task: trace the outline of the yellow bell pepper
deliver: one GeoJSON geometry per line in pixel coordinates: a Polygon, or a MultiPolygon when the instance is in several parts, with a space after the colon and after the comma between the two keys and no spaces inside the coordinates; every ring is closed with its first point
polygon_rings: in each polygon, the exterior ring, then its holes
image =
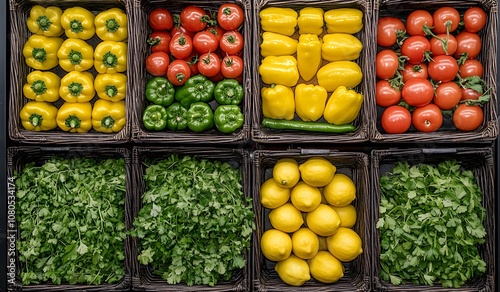
{"type": "Polygon", "coordinates": [[[352,61],[334,61],[336,62],[331,62],[325,65],[318,70],[317,76],[318,84],[324,87],[328,92],[332,92],[336,90],[341,85],[352,88],[356,87],[362,80],[363,75],[361,69],[358,64],[352,61]]]}
{"type": "Polygon", "coordinates": [[[259,73],[262,77],[262,81],[267,84],[279,84],[292,87],[296,85],[299,77],[296,58],[292,56],[268,56],[263,59],[261,64],[259,67],[259,73]]]}
{"type": "Polygon", "coordinates": [[[30,9],[30,14],[26,22],[28,29],[31,33],[47,36],[55,36],[57,37],[63,35],[63,30],[61,24],[61,20],[62,10],[58,7],[54,6],[50,6],[46,8],[40,5],[35,5],[30,9]]]}
{"type": "Polygon", "coordinates": [[[298,15],[296,11],[290,8],[269,7],[260,11],[259,15],[260,17],[262,30],[265,31],[279,33],[287,36],[291,36],[295,33],[295,28],[297,25],[297,21],[298,15]]]}
{"type": "Polygon", "coordinates": [[[360,40],[354,36],[350,34],[340,33],[334,33],[332,34],[327,34],[323,36],[322,53],[322,58],[328,61],[349,61],[358,59],[363,46],[360,40]]]}
{"type": "Polygon", "coordinates": [[[126,95],[127,78],[126,75],[119,73],[115,73],[113,74],[98,74],[94,81],[94,87],[96,91],[99,98],[112,101],[119,101],[124,99],[126,95]]]}
{"type": "Polygon", "coordinates": [[[20,112],[21,123],[24,129],[30,131],[48,131],[57,128],[56,117],[58,110],[55,106],[48,102],[38,101],[31,101],[24,105],[20,112]]]}
{"type": "Polygon", "coordinates": [[[294,118],[295,108],[294,92],[290,87],[282,85],[276,84],[272,84],[271,87],[263,87],[261,91],[262,101],[262,109],[264,117],[269,118],[276,119],[280,119],[291,120],[294,118]]]}
{"type": "Polygon", "coordinates": [[[105,73],[110,73],[125,72],[127,67],[127,44],[123,42],[103,41],[96,46],[94,53],[94,66],[98,73],[104,74],[105,73]]]}
{"type": "Polygon", "coordinates": [[[358,115],[362,105],[364,99],[363,94],[357,92],[351,89],[350,90],[343,86],[339,86],[332,94],[328,100],[324,112],[324,117],[326,121],[332,124],[337,125],[346,124],[350,123],[355,120],[358,115]]]}
{"type": "Polygon", "coordinates": [[[324,112],[325,106],[328,96],[327,91],[322,87],[318,85],[308,84],[298,84],[295,88],[295,111],[300,118],[304,121],[316,121],[322,117],[324,112]]]}
{"type": "Polygon", "coordinates": [[[113,102],[108,100],[100,99],[94,103],[92,114],[92,123],[94,130],[104,133],[109,133],[118,132],[124,128],[126,121],[126,107],[124,101],[113,102]]]}
{"type": "Polygon", "coordinates": [[[62,130],[67,132],[78,133],[85,133],[89,131],[92,127],[91,117],[92,111],[92,106],[90,102],[75,103],[73,102],[64,102],[58,110],[56,119],[58,127],[62,130]]]}
{"type": "Polygon", "coordinates": [[[326,23],[327,31],[329,33],[341,33],[354,34],[362,30],[363,24],[363,12],[358,9],[352,8],[338,8],[329,10],[324,14],[324,19],[326,23]]]}
{"type": "Polygon", "coordinates": [[[41,70],[49,70],[57,66],[59,62],[58,61],[57,52],[59,48],[63,42],[63,38],[53,37],[48,37],[36,34],[31,36],[25,44],[23,48],[23,56],[25,57],[25,61],[28,66],[34,69],[41,70]]]}
{"type": "Polygon", "coordinates": [[[322,41],[317,35],[313,34],[304,34],[300,35],[297,50],[297,56],[298,70],[302,78],[306,81],[310,81],[315,76],[323,61],[321,55],[322,41]]]}
{"type": "Polygon", "coordinates": [[[94,77],[90,72],[86,72],[72,71],[64,76],[61,80],[61,85],[59,91],[59,96],[67,102],[87,102],[93,99],[95,95],[94,82],[94,77]]]}
{"type": "Polygon", "coordinates": [[[324,19],[324,11],[322,8],[310,7],[305,7],[299,11],[298,24],[300,34],[314,34],[318,36],[323,33],[324,19]]]}
{"type": "Polygon", "coordinates": [[[104,41],[122,41],[127,39],[128,35],[127,20],[127,16],[123,10],[119,8],[112,8],[99,13],[95,18],[94,21],[96,29],[96,33],[99,38],[104,41]]]}
{"type": "Polygon", "coordinates": [[[92,67],[94,63],[93,56],[93,47],[89,44],[83,40],[79,39],[71,38],[67,38],[63,43],[59,49],[57,54],[59,59],[59,64],[63,70],[68,72],[75,71],[84,71],[88,70],[92,67]]]}
{"type": "Polygon", "coordinates": [[[65,31],[65,35],[69,38],[79,38],[85,40],[92,38],[95,34],[95,27],[94,23],[95,15],[91,12],[84,8],[80,7],[73,7],[65,10],[61,17],[61,24],[65,31]]]}
{"type": "Polygon", "coordinates": [[[281,34],[270,32],[264,32],[262,35],[262,42],[260,46],[261,50],[261,54],[263,57],[270,56],[275,56],[292,55],[296,53],[298,41],[292,38],[281,34]]]}
{"type": "Polygon", "coordinates": [[[59,98],[60,77],[54,73],[48,71],[46,72],[38,71],[34,71],[29,73],[27,77],[27,83],[23,87],[23,93],[26,98],[37,101],[56,102],[59,98]]]}

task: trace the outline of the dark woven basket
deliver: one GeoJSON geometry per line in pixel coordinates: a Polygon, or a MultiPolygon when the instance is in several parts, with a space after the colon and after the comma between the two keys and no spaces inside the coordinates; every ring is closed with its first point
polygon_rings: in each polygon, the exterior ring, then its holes
{"type": "Polygon", "coordinates": [[[489,148],[426,148],[422,149],[390,150],[374,150],[371,157],[372,185],[372,216],[369,226],[373,236],[372,263],[373,287],[375,291],[453,291],[461,292],[470,291],[495,291],[495,239],[494,182],[495,181],[493,151],[489,148]],[[482,258],[486,263],[486,272],[484,276],[475,278],[460,288],[442,288],[438,282],[434,287],[425,285],[407,284],[397,286],[379,279],[380,269],[379,261],[380,255],[380,231],[374,227],[379,218],[380,191],[379,184],[379,178],[391,170],[397,162],[407,162],[411,165],[416,165],[424,163],[434,165],[446,160],[454,160],[458,161],[463,169],[472,171],[477,179],[477,183],[483,192],[482,204],[486,211],[485,227],[486,231],[485,243],[478,247],[482,258]]]}
{"type": "MultiPolygon", "coordinates": [[[[129,45],[127,71],[123,73],[128,76],[126,98],[126,115],[127,121],[125,127],[117,133],[101,133],[92,129],[86,133],[73,133],[65,132],[59,129],[43,132],[26,131],[22,126],[18,115],[22,108],[29,100],[24,97],[22,90],[23,85],[26,81],[26,77],[32,70],[26,64],[21,50],[31,34],[26,25],[26,20],[29,16],[30,9],[35,5],[50,6],[57,6],[63,10],[75,6],[79,6],[87,9],[95,14],[114,7],[120,7],[125,11],[128,17],[128,28],[130,36],[132,10],[130,0],[112,0],[108,1],[92,0],[73,1],[69,0],[58,1],[54,0],[35,1],[27,0],[10,0],[10,58],[10,89],[8,114],[9,114],[8,124],[10,138],[15,141],[24,143],[41,144],[55,143],[60,144],[89,143],[97,144],[108,143],[126,143],[130,138],[130,127],[132,100],[132,83],[131,64],[134,59],[134,54],[129,45]]],[[[101,41],[96,35],[86,42],[95,47],[101,41]]],[[[51,71],[62,77],[67,73],[58,66],[51,71]]],[[[59,108],[64,101],[61,97],[54,105],[59,108]]],[[[89,70],[95,77],[97,73],[93,67],[89,70]]],[[[98,99],[97,95],[91,100],[92,105],[98,99]]],[[[62,38],[67,39],[63,32],[62,38]]]]}
{"type": "MultiPolygon", "coordinates": [[[[254,2],[253,23],[253,45],[252,49],[253,61],[253,68],[252,72],[253,76],[252,103],[253,108],[252,117],[252,140],[261,143],[303,143],[307,142],[318,143],[353,143],[365,141],[369,140],[369,124],[371,111],[369,109],[369,100],[373,98],[371,95],[375,75],[374,66],[371,58],[374,48],[372,34],[373,27],[371,23],[372,19],[372,6],[371,1],[357,0],[338,0],[310,1],[306,0],[294,1],[263,0],[254,2]],[[308,6],[323,8],[325,12],[328,10],[338,8],[357,8],[363,12],[363,29],[355,35],[363,44],[363,49],[360,56],[356,61],[361,68],[363,73],[363,78],[361,84],[356,87],[355,90],[364,94],[364,102],[357,118],[352,124],[357,128],[352,132],[344,134],[321,133],[287,130],[275,130],[262,127],[261,124],[264,117],[262,111],[262,107],[261,90],[264,85],[259,74],[258,69],[262,58],[260,55],[260,36],[262,32],[260,22],[259,12],[263,9],[269,7],[274,7],[291,8],[297,11],[308,6]]],[[[316,78],[314,78],[307,84],[317,84],[316,78]]],[[[293,120],[300,120],[296,114],[293,120]]],[[[319,122],[326,122],[322,117],[319,122]]],[[[298,32],[293,37],[298,38],[298,32]]],[[[298,84],[302,82],[302,78],[300,78],[298,84]]],[[[328,92],[329,97],[333,92],[328,92]]],[[[323,65],[328,62],[324,61],[323,65]]]]}
{"type": "MultiPolygon", "coordinates": [[[[54,156],[65,158],[79,158],[83,157],[88,158],[102,159],[111,158],[121,158],[125,159],[126,169],[126,182],[125,215],[124,222],[127,229],[129,228],[131,220],[131,214],[126,211],[131,209],[130,203],[132,202],[132,182],[131,159],[130,151],[124,148],[88,147],[48,147],[26,146],[8,147],[7,168],[7,174],[9,178],[9,189],[15,191],[14,182],[16,173],[20,173],[26,164],[33,162],[37,165],[42,164],[54,156]]],[[[19,255],[16,248],[15,256],[8,252],[7,257],[7,263],[15,262],[16,268],[16,278],[14,283],[8,282],[8,287],[9,291],[113,291],[126,291],[130,290],[132,277],[131,262],[131,250],[130,239],[128,236],[124,242],[125,259],[124,260],[125,276],[120,282],[113,284],[103,284],[97,285],[75,284],[74,285],[65,283],[58,285],[51,283],[35,284],[23,286],[20,281],[18,271],[20,271],[23,264],[19,261],[19,255]]],[[[17,241],[20,237],[17,226],[18,222],[14,222],[14,226],[8,226],[8,232],[14,230],[11,234],[15,234],[17,241]]]]}
{"type": "MultiPolygon", "coordinates": [[[[389,16],[406,18],[411,11],[418,9],[423,9],[427,10],[431,13],[440,7],[445,6],[451,6],[455,8],[462,14],[468,8],[474,6],[482,7],[486,12],[488,17],[486,25],[479,33],[483,43],[483,47],[477,59],[483,64],[484,70],[483,78],[489,88],[491,86],[491,100],[483,107],[484,115],[484,122],[479,128],[471,132],[461,132],[455,129],[451,117],[445,117],[442,126],[438,131],[430,133],[417,132],[412,125],[408,132],[403,134],[386,134],[383,130],[380,123],[380,118],[383,112],[383,108],[376,105],[375,98],[369,100],[373,119],[371,120],[370,139],[373,142],[396,142],[400,143],[413,142],[458,142],[481,141],[490,141],[495,139],[498,135],[497,100],[497,88],[496,84],[497,70],[497,55],[498,5],[496,0],[474,0],[470,1],[450,0],[443,0],[435,1],[429,0],[419,1],[375,0],[373,14],[373,26],[376,27],[380,17],[389,16]]],[[[375,97],[375,87],[371,87],[371,96],[375,97]]],[[[375,28],[373,37],[375,41],[377,37],[377,32],[375,28]]],[[[375,60],[375,54],[370,57],[375,60]]],[[[373,79],[374,84],[377,81],[373,79]]]]}
{"type": "Polygon", "coordinates": [[[329,150],[303,150],[286,151],[272,150],[255,150],[253,160],[253,192],[254,211],[256,215],[256,230],[253,237],[252,259],[253,275],[253,291],[367,291],[371,290],[370,270],[372,258],[371,249],[371,234],[368,227],[371,218],[369,190],[368,155],[362,153],[348,152],[337,152],[329,150]],[[264,181],[272,177],[273,166],[280,158],[291,158],[296,160],[299,164],[309,158],[319,156],[325,158],[338,168],[336,172],[348,175],[356,185],[357,191],[357,198],[353,203],[357,212],[357,221],[353,229],[360,236],[363,243],[363,253],[350,263],[343,263],[346,269],[343,276],[338,282],[331,284],[325,284],[312,279],[299,287],[290,286],[282,281],[274,269],[275,263],[264,258],[260,248],[260,240],[264,231],[271,228],[268,218],[269,209],[262,207],[260,200],[260,187],[264,181]]]}
{"type": "MultiPolygon", "coordinates": [[[[233,166],[241,169],[243,191],[246,198],[250,198],[250,164],[248,151],[241,149],[236,149],[205,147],[138,147],[134,147],[132,157],[135,186],[134,191],[134,197],[132,207],[133,218],[136,218],[142,206],[142,196],[146,188],[143,177],[146,168],[143,162],[144,158],[151,159],[164,159],[173,154],[181,156],[187,155],[196,157],[200,159],[214,160],[226,162],[233,166]]],[[[213,286],[199,285],[188,286],[184,282],[182,283],[171,285],[153,273],[152,267],[140,265],[137,257],[139,253],[139,238],[132,238],[132,265],[133,269],[132,288],[135,291],[242,291],[249,291],[250,287],[250,251],[244,251],[244,257],[247,262],[244,268],[234,271],[230,281],[220,282],[213,286]]]]}
{"type": "MultiPolygon", "coordinates": [[[[251,48],[252,35],[251,18],[251,0],[236,0],[224,1],[220,0],[210,1],[205,0],[185,1],[176,0],[172,1],[154,0],[134,0],[134,25],[131,30],[133,38],[129,44],[135,53],[134,72],[133,80],[134,84],[134,94],[132,124],[132,139],[136,142],[157,142],[203,144],[246,144],[250,138],[251,106],[251,48]],[[149,104],[144,94],[147,82],[152,76],[145,70],[145,59],[152,52],[146,41],[151,31],[148,24],[148,13],[156,7],[166,8],[173,13],[179,13],[185,7],[189,5],[197,5],[208,11],[217,11],[220,5],[225,3],[234,3],[240,6],[245,14],[244,23],[240,31],[244,38],[243,58],[244,64],[242,85],[244,89],[244,98],[240,106],[245,119],[243,126],[232,134],[224,134],[215,128],[201,133],[196,133],[187,129],[182,131],[172,131],[167,129],[157,132],[148,130],[143,126],[142,117],[144,110],[149,104]]],[[[210,104],[213,110],[218,106],[214,100],[210,104]]]]}

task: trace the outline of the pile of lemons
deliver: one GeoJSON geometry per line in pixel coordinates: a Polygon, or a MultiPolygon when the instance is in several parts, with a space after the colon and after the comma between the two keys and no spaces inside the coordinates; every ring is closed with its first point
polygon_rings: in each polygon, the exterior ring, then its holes
{"type": "Polygon", "coordinates": [[[267,230],[262,234],[260,245],[262,253],[268,260],[276,262],[275,269],[279,276],[285,283],[295,286],[301,286],[312,277],[318,281],[325,283],[334,283],[344,276],[343,262],[348,262],[353,260],[362,253],[362,242],[360,237],[352,228],[356,222],[356,210],[352,203],[356,197],[356,187],[353,181],[347,175],[336,172],[336,167],[328,160],[319,156],[310,158],[300,164],[293,158],[283,158],[277,161],[273,168],[273,176],[265,181],[260,187],[260,201],[263,207],[270,209],[269,220],[273,228],[267,230]]]}

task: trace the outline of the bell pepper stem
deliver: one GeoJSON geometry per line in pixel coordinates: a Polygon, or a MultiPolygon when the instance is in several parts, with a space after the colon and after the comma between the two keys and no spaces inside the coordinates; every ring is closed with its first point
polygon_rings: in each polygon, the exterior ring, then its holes
{"type": "Polygon", "coordinates": [[[79,96],[81,93],[83,89],[83,85],[81,83],[73,82],[68,87],[69,91],[72,96],[79,96]]]}
{"type": "Polygon", "coordinates": [[[35,127],[36,127],[40,126],[43,120],[42,116],[34,113],[29,118],[30,123],[35,127]]]}
{"type": "Polygon", "coordinates": [[[74,115],[70,115],[65,121],[65,124],[66,126],[74,129],[75,128],[79,128],[81,123],[81,121],[78,117],[74,115]]]}
{"type": "Polygon", "coordinates": [[[70,27],[72,32],[78,33],[83,31],[83,26],[81,22],[75,19],[74,19],[70,21],[70,27]]]}
{"type": "Polygon", "coordinates": [[[110,97],[113,97],[117,95],[118,93],[118,88],[117,90],[116,86],[112,85],[107,85],[105,89],[106,95],[110,97]]]}
{"type": "Polygon", "coordinates": [[[105,66],[108,67],[116,67],[118,62],[118,60],[117,56],[108,51],[108,52],[104,54],[102,61],[105,66]]]}
{"type": "Polygon", "coordinates": [[[44,62],[46,60],[47,56],[45,49],[41,48],[34,48],[32,52],[32,55],[34,59],[40,62],[44,62]]]}
{"type": "Polygon", "coordinates": [[[232,98],[235,94],[235,92],[233,88],[226,88],[224,94],[228,97],[232,98]]]}
{"type": "Polygon", "coordinates": [[[46,92],[47,88],[43,80],[37,80],[31,85],[31,89],[38,95],[40,95],[46,92]]]}
{"type": "Polygon", "coordinates": [[[117,21],[114,18],[106,20],[106,27],[108,32],[116,32],[119,28],[120,26],[117,21]]]}
{"type": "Polygon", "coordinates": [[[70,61],[73,65],[77,65],[80,64],[83,58],[81,52],[73,50],[72,49],[68,55],[68,57],[70,61]]]}
{"type": "Polygon", "coordinates": [[[101,126],[105,128],[110,128],[114,125],[115,121],[111,116],[107,116],[101,120],[101,126]]]}
{"type": "Polygon", "coordinates": [[[43,31],[47,31],[50,27],[52,23],[48,17],[44,15],[39,17],[38,17],[36,21],[37,21],[38,25],[43,31]]]}

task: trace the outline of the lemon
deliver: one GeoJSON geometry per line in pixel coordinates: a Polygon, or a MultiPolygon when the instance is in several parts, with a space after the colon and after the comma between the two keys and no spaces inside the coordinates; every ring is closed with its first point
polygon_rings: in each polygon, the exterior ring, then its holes
{"type": "Polygon", "coordinates": [[[345,227],[340,227],[335,234],[327,237],[327,243],[328,249],[335,257],[343,262],[348,262],[353,260],[359,255],[363,252],[362,247],[362,243],[361,239],[357,233],[353,230],[345,227]]]}
{"type": "Polygon", "coordinates": [[[261,241],[261,250],[264,256],[268,259],[272,261],[280,261],[285,259],[289,257],[292,251],[292,240],[288,234],[278,230],[274,229],[269,229],[262,234],[261,241]]]}
{"type": "Polygon", "coordinates": [[[279,230],[287,233],[291,233],[297,231],[302,225],[304,221],[301,212],[297,209],[290,203],[287,203],[277,208],[272,210],[269,214],[269,218],[271,225],[275,228],[279,230]]]}
{"type": "Polygon", "coordinates": [[[277,184],[285,188],[291,188],[299,181],[300,177],[300,173],[297,161],[293,159],[289,158],[282,158],[274,165],[273,170],[273,177],[277,184]]]}
{"type": "Polygon", "coordinates": [[[302,181],[300,181],[292,188],[291,193],[290,199],[292,204],[299,210],[303,212],[308,212],[312,211],[317,208],[317,207],[321,202],[321,193],[317,187],[313,187],[309,185],[302,181]]]}
{"type": "Polygon", "coordinates": [[[336,167],[332,163],[326,159],[322,157],[313,157],[308,159],[299,166],[299,169],[302,180],[306,183],[312,186],[318,187],[322,187],[328,184],[332,179],[336,171],[336,167]]]}
{"type": "Polygon", "coordinates": [[[319,249],[319,240],[317,235],[312,231],[308,228],[301,228],[293,233],[291,239],[292,237],[292,252],[297,256],[303,259],[309,259],[315,256],[319,249]]]}
{"type": "Polygon", "coordinates": [[[356,188],[354,183],[347,175],[343,174],[335,174],[331,182],[325,186],[323,190],[323,194],[328,203],[336,207],[343,207],[349,205],[356,197],[356,188]]]}
{"type": "Polygon", "coordinates": [[[274,209],[286,203],[290,198],[291,191],[289,188],[285,188],[281,187],[277,184],[273,178],[269,178],[261,185],[260,192],[260,200],[263,207],[271,209],[274,209]]]}
{"type": "Polygon", "coordinates": [[[341,227],[351,228],[355,225],[357,217],[357,212],[355,208],[352,204],[351,204],[344,207],[340,207],[330,206],[332,208],[336,211],[339,216],[341,220],[340,228],[341,227]]]}
{"type": "Polygon", "coordinates": [[[308,262],[311,274],[313,278],[320,282],[327,283],[332,283],[336,282],[343,277],[344,273],[344,267],[341,261],[334,257],[330,252],[326,251],[320,251],[312,258],[308,262]]]}
{"type": "Polygon", "coordinates": [[[299,286],[303,285],[306,281],[310,280],[310,275],[309,266],[306,261],[292,254],[286,260],[280,261],[275,265],[275,269],[281,279],[287,284],[294,286],[299,286]]]}
{"type": "Polygon", "coordinates": [[[318,236],[319,244],[319,251],[328,251],[328,249],[326,241],[326,237],[322,236],[318,236]]]}
{"type": "Polygon", "coordinates": [[[340,225],[340,218],[338,214],[329,206],[324,204],[320,204],[314,211],[307,213],[306,219],[307,225],[310,229],[318,235],[323,236],[328,236],[334,234],[340,225]]]}

